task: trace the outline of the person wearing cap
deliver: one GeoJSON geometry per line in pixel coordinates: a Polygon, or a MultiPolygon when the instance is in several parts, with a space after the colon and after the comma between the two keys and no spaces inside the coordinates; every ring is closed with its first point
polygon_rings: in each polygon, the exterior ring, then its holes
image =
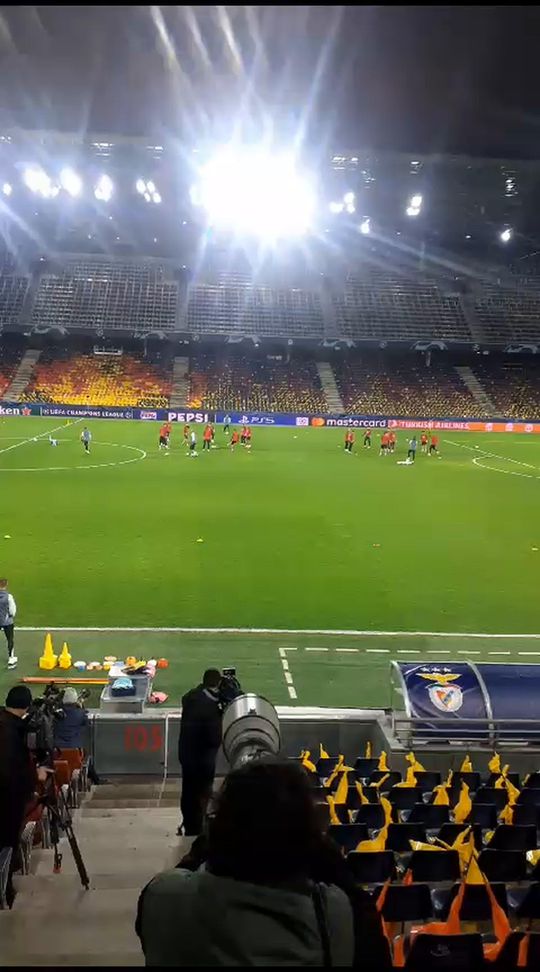
{"type": "MultiPolygon", "coordinates": [[[[64,718],[55,720],[54,727],[54,745],[58,750],[69,749],[84,749],[87,738],[87,729],[89,722],[88,715],[78,697],[76,689],[68,686],[63,693],[62,707],[64,712],[64,718]]],[[[97,784],[101,782],[95,770],[91,761],[88,763],[88,777],[92,783],[97,784]]]]}
{"type": "Polygon", "coordinates": [[[32,703],[32,694],[26,685],[16,685],[8,693],[4,708],[0,708],[0,848],[12,848],[12,853],[6,892],[8,907],[12,907],[15,896],[12,880],[12,876],[16,865],[17,850],[24,822],[25,810],[34,792],[37,782],[45,782],[49,770],[43,766],[35,767],[27,744],[25,718],[32,703]]]}

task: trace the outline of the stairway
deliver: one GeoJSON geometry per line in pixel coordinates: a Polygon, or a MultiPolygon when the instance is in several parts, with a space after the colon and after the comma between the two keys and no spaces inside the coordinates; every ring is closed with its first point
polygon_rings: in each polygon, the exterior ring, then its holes
{"type": "Polygon", "coordinates": [[[15,878],[18,893],[13,910],[0,912],[0,966],[18,965],[39,966],[144,966],[144,960],[134,928],[138,896],[145,885],[157,872],[176,865],[192,843],[190,839],[175,836],[179,818],[179,782],[129,782],[95,787],[80,809],[74,812],[74,829],[90,879],[90,891],[82,888],[71,852],[65,838],[60,841],[63,857],[61,874],[53,874],[53,850],[33,850],[30,875],[15,878]]]}
{"type": "Polygon", "coordinates": [[[188,402],[189,396],[189,358],[185,357],[175,357],[173,365],[173,382],[170,400],[170,406],[176,408],[185,408],[188,402]]]}
{"type": "Polygon", "coordinates": [[[19,401],[24,390],[28,384],[35,366],[41,355],[41,350],[29,349],[24,354],[19,364],[13,379],[11,383],[6,390],[4,397],[9,401],[19,401]]]}
{"type": "Polygon", "coordinates": [[[492,417],[496,415],[496,409],[492,399],[486,392],[479,380],[470,367],[456,367],[455,370],[473,396],[475,400],[482,410],[482,414],[492,417]]]}
{"type": "Polygon", "coordinates": [[[339,413],[343,412],[344,408],[343,404],[335,378],[333,370],[329,362],[318,362],[317,367],[323,390],[327,403],[328,409],[330,413],[339,413]]]}

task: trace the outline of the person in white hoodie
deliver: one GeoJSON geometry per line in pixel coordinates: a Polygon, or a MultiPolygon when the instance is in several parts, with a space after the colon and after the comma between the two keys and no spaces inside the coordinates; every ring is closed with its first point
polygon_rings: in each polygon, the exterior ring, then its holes
{"type": "Polygon", "coordinates": [[[15,669],[18,659],[14,652],[14,621],[17,609],[14,597],[7,589],[8,585],[7,579],[3,578],[0,581],[0,627],[4,632],[7,641],[8,655],[8,669],[15,669]]]}

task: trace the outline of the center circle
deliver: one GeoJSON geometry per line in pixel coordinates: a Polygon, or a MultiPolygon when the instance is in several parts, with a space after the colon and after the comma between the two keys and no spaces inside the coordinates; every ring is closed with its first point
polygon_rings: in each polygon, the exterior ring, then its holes
{"type": "MultiPolygon", "coordinates": [[[[38,445],[46,448],[50,464],[46,463],[45,455],[40,447],[38,455],[42,459],[43,464],[32,466],[13,466],[3,465],[2,461],[3,457],[0,452],[0,474],[19,472],[33,472],[66,471],[85,469],[95,469],[120,466],[141,461],[147,457],[147,452],[141,448],[126,444],[121,444],[94,440],[91,445],[91,451],[87,462],[82,462],[78,459],[71,465],[62,465],[55,462],[61,452],[63,443],[73,443],[73,439],[57,438],[58,446],[54,447],[45,439],[31,440],[26,440],[23,447],[38,445]],[[112,459],[108,461],[94,462],[93,450],[97,449],[99,451],[102,446],[114,450],[126,450],[136,454],[126,458],[112,459]]],[[[16,461],[16,456],[9,452],[5,456],[7,461],[16,461]]],[[[76,443],[78,449],[83,447],[76,443]]],[[[85,458],[83,453],[81,458],[85,458]]]]}

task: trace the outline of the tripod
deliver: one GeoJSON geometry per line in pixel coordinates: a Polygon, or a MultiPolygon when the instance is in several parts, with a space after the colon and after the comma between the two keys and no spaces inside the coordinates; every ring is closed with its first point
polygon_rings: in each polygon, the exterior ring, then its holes
{"type": "Polygon", "coordinates": [[[73,828],[73,823],[64,793],[60,790],[60,805],[58,798],[58,792],[53,784],[40,800],[47,812],[51,844],[54,849],[54,873],[60,873],[63,855],[59,849],[60,830],[62,830],[67,838],[82,885],[87,891],[89,889],[90,881],[73,828]]]}

